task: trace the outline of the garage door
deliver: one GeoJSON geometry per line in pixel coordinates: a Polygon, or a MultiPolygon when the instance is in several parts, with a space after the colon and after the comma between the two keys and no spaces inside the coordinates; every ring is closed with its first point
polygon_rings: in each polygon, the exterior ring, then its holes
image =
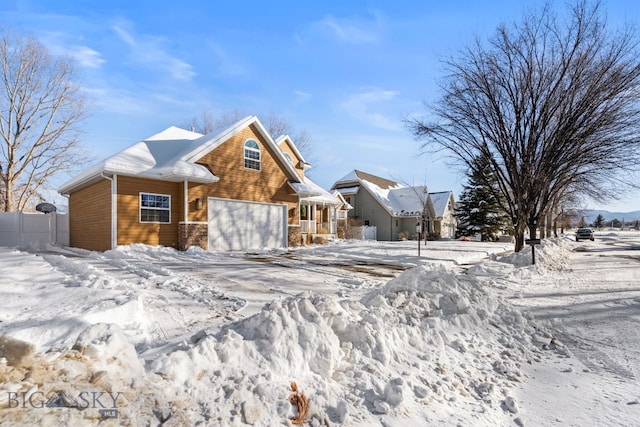
{"type": "Polygon", "coordinates": [[[209,250],[220,251],[240,250],[279,247],[286,247],[287,239],[287,205],[239,201],[226,199],[208,198],[208,230],[209,250]]]}

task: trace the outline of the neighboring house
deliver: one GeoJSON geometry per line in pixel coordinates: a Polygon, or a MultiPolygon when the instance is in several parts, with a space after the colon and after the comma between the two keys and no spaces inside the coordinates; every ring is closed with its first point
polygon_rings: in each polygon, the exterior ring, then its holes
{"type": "Polygon", "coordinates": [[[183,249],[193,245],[212,250],[240,250],[268,247],[282,247],[318,233],[319,227],[310,220],[328,222],[325,234],[336,234],[336,210],[340,205],[340,201],[305,177],[305,170],[309,167],[291,140],[286,136],[274,141],[256,116],[249,116],[219,133],[203,135],[175,127],[171,127],[131,146],[90,168],[64,184],[59,191],[69,197],[70,245],[93,250],[108,250],[120,245],[139,243],[168,246],[183,249]],[[303,205],[307,218],[300,217],[303,205]],[[304,227],[306,234],[301,236],[300,230],[304,227]]]}
{"type": "MultiPolygon", "coordinates": [[[[422,231],[431,235],[443,229],[443,216],[438,216],[440,211],[436,209],[430,193],[425,186],[406,186],[399,183],[360,171],[355,170],[339,180],[332,186],[332,190],[338,191],[353,208],[348,214],[365,226],[377,226],[377,240],[388,241],[399,240],[405,237],[412,237],[416,235],[416,231],[420,223],[422,231]]],[[[448,222],[444,229],[449,229],[448,222]]]]}
{"type": "Polygon", "coordinates": [[[442,192],[429,193],[435,212],[434,232],[442,238],[452,239],[455,238],[456,231],[458,224],[457,218],[455,216],[455,202],[453,194],[451,191],[446,191],[442,192]]]}
{"type": "Polygon", "coordinates": [[[350,205],[342,194],[338,190],[333,190],[332,195],[337,198],[340,203],[336,211],[337,217],[337,221],[338,233],[341,229],[344,235],[344,231],[348,225],[348,212],[354,209],[352,205],[350,205]]]}

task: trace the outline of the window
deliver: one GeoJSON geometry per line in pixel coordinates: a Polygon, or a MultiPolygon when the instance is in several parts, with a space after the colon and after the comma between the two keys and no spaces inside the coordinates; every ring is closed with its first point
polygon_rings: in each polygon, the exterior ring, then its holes
{"type": "Polygon", "coordinates": [[[171,203],[171,199],[169,195],[154,194],[148,193],[140,193],[140,222],[145,223],[170,223],[171,221],[170,215],[171,203]]]}
{"type": "Polygon", "coordinates": [[[291,156],[287,153],[283,152],[284,157],[286,158],[288,162],[292,164],[293,163],[292,160],[291,156]]]}
{"type": "Polygon", "coordinates": [[[244,145],[244,167],[248,169],[260,170],[260,148],[257,142],[253,140],[247,140],[244,145]]]}

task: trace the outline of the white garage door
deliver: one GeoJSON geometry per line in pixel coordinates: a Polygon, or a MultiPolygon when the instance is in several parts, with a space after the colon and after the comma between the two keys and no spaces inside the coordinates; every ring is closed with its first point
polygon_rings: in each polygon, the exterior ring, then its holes
{"type": "Polygon", "coordinates": [[[239,201],[224,199],[208,198],[208,230],[209,250],[220,251],[240,250],[279,247],[284,247],[287,243],[287,205],[239,201]]]}

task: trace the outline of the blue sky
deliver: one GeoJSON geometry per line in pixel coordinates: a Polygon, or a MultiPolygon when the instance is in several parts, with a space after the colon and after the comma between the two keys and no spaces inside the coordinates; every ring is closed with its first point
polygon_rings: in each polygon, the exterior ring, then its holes
{"type": "MultiPolygon", "coordinates": [[[[21,32],[33,35],[53,53],[74,56],[94,112],[85,123],[84,144],[99,160],[172,125],[182,126],[206,110],[214,115],[237,110],[260,117],[270,113],[284,118],[294,129],[309,132],[312,146],[308,158],[314,165],[308,175],[325,189],[354,169],[416,185],[426,184],[431,191],[453,190],[457,198],[466,178],[445,154],[421,156],[418,144],[401,122],[408,115],[425,113],[424,104],[439,98],[437,81],[443,76],[442,58],[456,53],[464,43],[491,36],[499,23],[518,21],[524,9],[539,7],[543,1],[373,1],[170,1],[70,1],[4,0],[0,5],[0,21],[21,32]]],[[[603,3],[611,25],[638,20],[636,1],[608,0],[603,3]]],[[[599,207],[625,211],[640,209],[640,195],[630,200],[599,207]]],[[[557,0],[555,7],[562,12],[565,2],[557,0]]]]}

